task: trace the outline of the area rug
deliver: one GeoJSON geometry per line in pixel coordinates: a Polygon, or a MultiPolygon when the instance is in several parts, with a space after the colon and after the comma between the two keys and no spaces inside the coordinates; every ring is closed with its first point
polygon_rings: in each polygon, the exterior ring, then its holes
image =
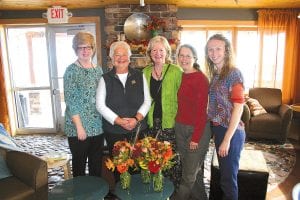
{"type": "MultiPolygon", "coordinates": [[[[268,141],[246,141],[244,148],[249,149],[260,150],[262,151],[267,164],[269,170],[268,191],[270,191],[286,179],[293,168],[295,164],[296,160],[296,154],[293,146],[288,140],[284,145],[276,144],[272,143],[268,141]]],[[[65,136],[57,135],[27,135],[25,136],[20,136],[14,137],[15,141],[19,147],[26,151],[36,155],[41,156],[47,153],[56,152],[63,152],[67,153],[71,156],[69,149],[67,140],[65,136]]],[[[204,180],[207,191],[209,194],[211,160],[214,150],[214,144],[212,140],[205,161],[204,176],[204,180]]],[[[49,170],[49,190],[51,190],[58,182],[63,180],[63,170],[59,168],[55,169],[49,170]]]]}
{"type": "MultiPolygon", "coordinates": [[[[244,146],[245,149],[252,150],[258,150],[262,151],[264,157],[269,171],[269,175],[267,191],[269,192],[286,179],[293,168],[296,162],[296,154],[293,145],[288,141],[284,144],[275,144],[269,141],[247,141],[244,146]]],[[[204,180],[207,190],[209,190],[210,182],[210,174],[211,160],[215,147],[212,140],[210,144],[209,150],[206,157],[205,163],[204,180]]]]}

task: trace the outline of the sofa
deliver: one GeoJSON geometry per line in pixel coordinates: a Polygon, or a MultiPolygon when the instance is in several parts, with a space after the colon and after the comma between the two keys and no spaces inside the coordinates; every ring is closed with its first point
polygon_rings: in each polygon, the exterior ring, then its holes
{"type": "Polygon", "coordinates": [[[0,122],[0,200],[47,200],[48,196],[48,174],[47,163],[43,160],[36,156],[22,151],[17,145],[4,128],[0,122]]]}
{"type": "Polygon", "coordinates": [[[246,108],[243,115],[246,115],[245,119],[245,129],[247,138],[258,139],[264,139],[276,141],[280,143],[286,143],[287,135],[289,131],[292,117],[293,113],[290,106],[282,103],[282,93],[280,89],[272,88],[250,88],[249,91],[249,97],[247,101],[246,108]]]}

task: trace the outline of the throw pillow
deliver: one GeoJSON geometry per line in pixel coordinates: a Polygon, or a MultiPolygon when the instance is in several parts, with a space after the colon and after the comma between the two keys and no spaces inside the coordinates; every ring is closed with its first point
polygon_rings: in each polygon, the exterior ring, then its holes
{"type": "Polygon", "coordinates": [[[17,146],[13,139],[6,131],[1,123],[0,124],[0,147],[2,147],[6,149],[16,150],[20,150],[17,146]]]}
{"type": "Polygon", "coordinates": [[[266,111],[261,105],[257,99],[249,98],[247,101],[247,105],[249,106],[250,112],[252,116],[256,116],[262,114],[267,113],[266,111]]]}
{"type": "Polygon", "coordinates": [[[6,164],[6,162],[3,157],[3,156],[0,155],[0,179],[5,178],[11,176],[12,176],[12,175],[8,168],[6,164]]]}

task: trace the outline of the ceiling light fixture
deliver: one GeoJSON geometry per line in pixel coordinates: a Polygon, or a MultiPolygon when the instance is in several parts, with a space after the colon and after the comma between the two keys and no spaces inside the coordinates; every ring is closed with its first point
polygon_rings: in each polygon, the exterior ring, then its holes
{"type": "Polygon", "coordinates": [[[140,0],[140,6],[143,6],[141,7],[145,6],[144,0],[140,0]]]}

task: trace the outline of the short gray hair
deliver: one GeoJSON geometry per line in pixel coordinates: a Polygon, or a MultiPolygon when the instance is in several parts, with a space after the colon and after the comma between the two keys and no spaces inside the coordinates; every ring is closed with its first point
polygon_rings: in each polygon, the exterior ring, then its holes
{"type": "Polygon", "coordinates": [[[112,59],[113,59],[115,49],[119,47],[125,47],[123,48],[127,49],[128,53],[128,57],[130,57],[132,54],[131,49],[128,43],[127,43],[123,41],[115,41],[117,42],[113,42],[110,47],[109,57],[112,59]]]}

